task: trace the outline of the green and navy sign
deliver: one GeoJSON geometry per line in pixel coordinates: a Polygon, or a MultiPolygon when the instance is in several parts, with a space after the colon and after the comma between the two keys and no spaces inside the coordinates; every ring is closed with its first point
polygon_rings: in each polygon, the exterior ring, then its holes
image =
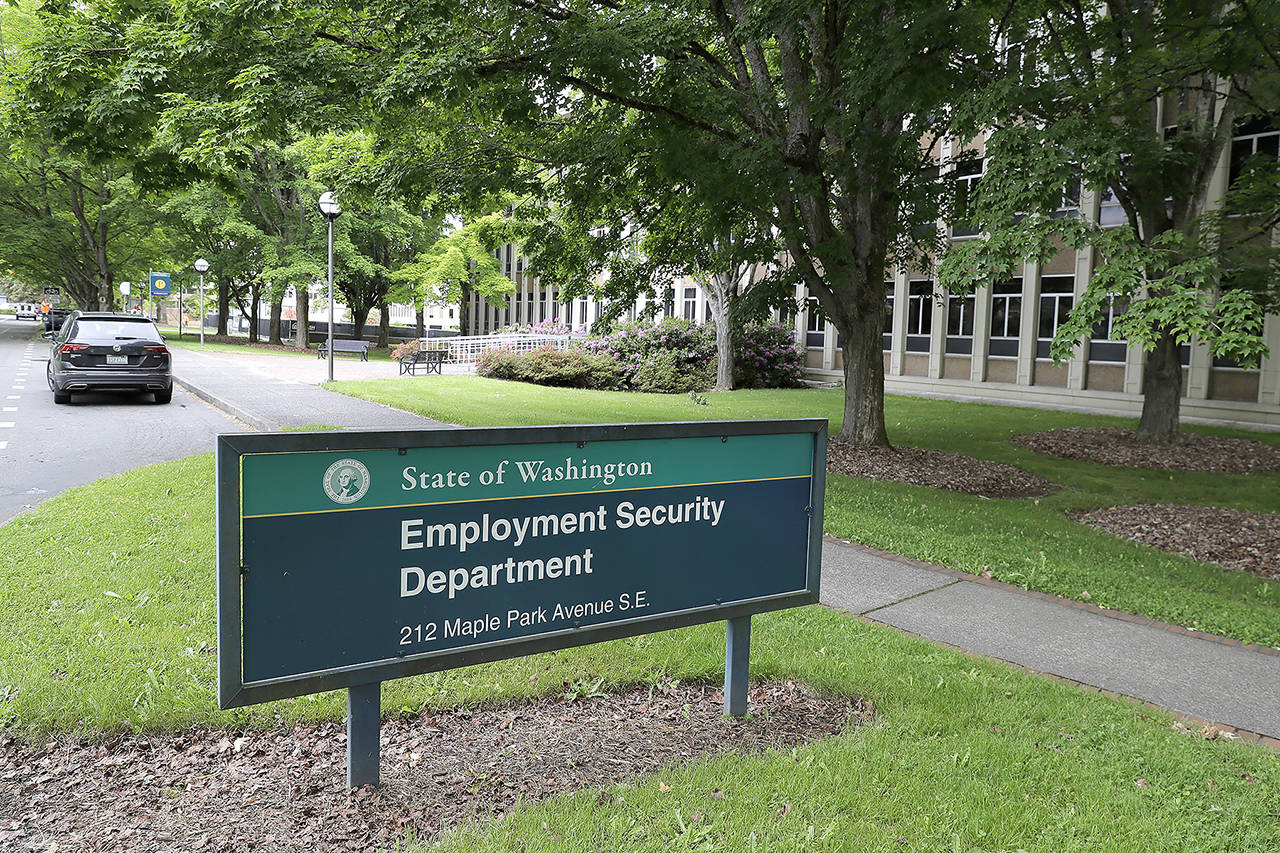
{"type": "Polygon", "coordinates": [[[229,707],[814,602],[818,594],[826,420],[806,420],[444,430],[223,435],[218,442],[219,611],[220,705],[229,707]]]}
{"type": "Polygon", "coordinates": [[[171,274],[167,272],[150,272],[150,291],[152,296],[167,296],[171,294],[171,274]]]}

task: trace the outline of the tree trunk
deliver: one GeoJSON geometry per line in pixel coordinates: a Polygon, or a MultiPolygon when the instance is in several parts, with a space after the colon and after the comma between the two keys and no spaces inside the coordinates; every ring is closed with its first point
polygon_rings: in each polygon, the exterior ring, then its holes
{"type": "Polygon", "coordinates": [[[379,303],[379,323],[378,336],[376,346],[380,348],[387,348],[389,339],[389,306],[385,300],[379,303]]]}
{"type": "Polygon", "coordinates": [[[732,329],[730,321],[730,307],[727,299],[718,286],[712,285],[707,288],[708,304],[715,327],[717,358],[717,364],[715,390],[728,391],[734,389],[734,371],[735,367],[732,340],[732,329]]]}
{"type": "Polygon", "coordinates": [[[269,334],[268,343],[275,345],[283,345],[281,334],[281,326],[283,306],[283,296],[271,300],[270,307],[269,334]]]}
{"type": "Polygon", "coordinates": [[[351,306],[351,310],[354,327],[354,340],[363,340],[364,328],[371,308],[367,306],[351,306]]]}
{"type": "Polygon", "coordinates": [[[261,301],[260,294],[255,290],[252,295],[251,300],[249,339],[250,343],[257,343],[259,340],[259,327],[260,305],[261,301]]]}
{"type": "Polygon", "coordinates": [[[889,447],[884,416],[884,371],[882,338],[883,312],[882,306],[880,311],[871,310],[845,324],[850,328],[840,328],[845,385],[843,425],[836,439],[860,446],[889,447]]]}
{"type": "Polygon", "coordinates": [[[229,281],[219,281],[217,287],[217,318],[216,335],[226,336],[231,298],[231,285],[229,281]]]}
{"type": "Polygon", "coordinates": [[[1136,435],[1138,441],[1156,443],[1170,443],[1178,438],[1180,402],[1183,380],[1179,345],[1172,335],[1164,334],[1153,349],[1147,353],[1143,373],[1143,407],[1136,435]]]}
{"type": "Polygon", "coordinates": [[[422,307],[418,307],[415,314],[417,336],[421,338],[425,337],[424,311],[422,307]]]}
{"type": "Polygon", "coordinates": [[[304,350],[309,349],[309,288],[303,285],[295,288],[296,294],[296,316],[297,330],[294,343],[295,347],[304,350]]]}
{"type": "Polygon", "coordinates": [[[460,285],[461,296],[459,304],[459,323],[460,335],[465,336],[475,334],[470,328],[470,298],[472,290],[470,282],[464,279],[460,285]]]}

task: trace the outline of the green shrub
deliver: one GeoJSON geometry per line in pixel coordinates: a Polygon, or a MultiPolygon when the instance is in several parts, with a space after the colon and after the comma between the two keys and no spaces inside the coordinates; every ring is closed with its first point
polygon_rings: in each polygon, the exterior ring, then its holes
{"type": "Polygon", "coordinates": [[[559,350],[550,345],[532,350],[520,352],[507,348],[490,349],[482,353],[477,364],[477,375],[492,378],[526,382],[548,386],[612,390],[622,386],[622,368],[614,359],[589,352],[581,347],[559,350]]]}
{"type": "Polygon", "coordinates": [[[676,353],[667,351],[658,351],[647,356],[630,376],[629,385],[634,390],[644,392],[667,393],[685,393],[706,389],[715,383],[715,359],[697,364],[687,362],[676,353]]]}

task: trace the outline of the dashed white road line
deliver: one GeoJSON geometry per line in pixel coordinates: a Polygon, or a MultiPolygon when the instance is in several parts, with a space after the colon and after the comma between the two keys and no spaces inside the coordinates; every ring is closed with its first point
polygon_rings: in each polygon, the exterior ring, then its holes
{"type": "Polygon", "coordinates": [[[6,399],[13,400],[17,400],[21,399],[21,395],[8,395],[7,394],[6,399]]]}
{"type": "Polygon", "coordinates": [[[0,422],[0,428],[11,428],[15,426],[15,422],[0,422]]]}
{"type": "Polygon", "coordinates": [[[5,450],[7,447],[8,442],[0,441],[0,450],[5,450]]]}
{"type": "Polygon", "coordinates": [[[11,406],[5,407],[0,408],[0,411],[7,412],[14,412],[18,411],[18,407],[11,406]]]}

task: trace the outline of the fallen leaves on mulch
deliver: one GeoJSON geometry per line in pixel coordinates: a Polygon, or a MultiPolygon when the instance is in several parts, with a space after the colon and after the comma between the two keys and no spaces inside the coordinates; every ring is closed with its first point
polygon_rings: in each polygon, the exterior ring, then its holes
{"type": "Polygon", "coordinates": [[[1179,553],[1197,560],[1218,563],[1228,568],[1247,571],[1269,579],[1280,578],[1280,515],[1247,512],[1228,508],[1156,504],[1105,508],[1072,514],[1076,520],[1114,535],[1170,552],[1179,553]]]}
{"type": "Polygon", "coordinates": [[[1119,428],[1088,428],[1076,427],[1014,436],[1013,441],[1034,451],[1064,458],[1115,466],[1165,470],[1178,470],[1233,474],[1254,471],[1280,471],[1280,449],[1258,441],[1182,432],[1174,443],[1153,444],[1136,441],[1134,430],[1119,428]]]}
{"type": "Polygon", "coordinates": [[[943,489],[989,498],[1017,498],[1046,496],[1059,487],[1051,481],[1006,464],[961,455],[910,447],[876,448],[860,447],[832,440],[828,444],[827,468],[832,472],[881,481],[890,481],[943,489]]]}
{"type": "Polygon", "coordinates": [[[871,720],[871,704],[837,698],[794,683],[752,685],[747,719],[725,718],[718,688],[665,681],[653,687],[582,699],[555,698],[490,708],[459,710],[382,723],[382,787],[345,790],[345,726],[338,724],[306,725],[287,731],[250,732],[196,731],[173,735],[127,735],[103,742],[56,740],[35,747],[0,736],[0,850],[118,851],[367,851],[388,848],[411,830],[421,840],[468,820],[499,817],[518,803],[627,780],[683,762],[725,752],[749,753],[804,744],[871,720]]]}

